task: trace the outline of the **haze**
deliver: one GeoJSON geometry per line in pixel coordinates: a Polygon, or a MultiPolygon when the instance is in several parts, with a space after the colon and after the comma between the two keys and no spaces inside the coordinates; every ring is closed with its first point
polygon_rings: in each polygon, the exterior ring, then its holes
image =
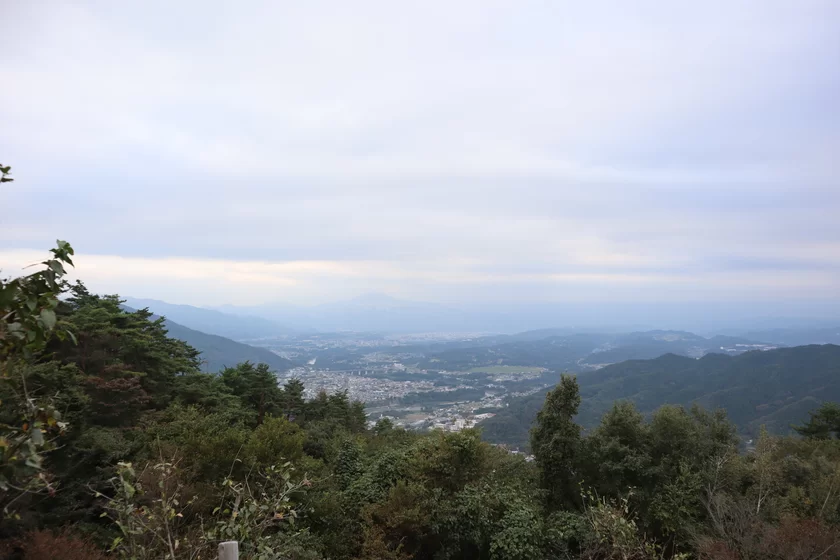
{"type": "Polygon", "coordinates": [[[749,2],[185,2],[16,2],[3,5],[0,39],[0,155],[17,180],[0,189],[0,266],[7,275],[40,258],[58,237],[77,248],[77,273],[93,290],[198,305],[318,304],[375,292],[410,300],[466,305],[543,303],[613,306],[629,321],[645,305],[738,311],[740,316],[782,314],[825,318],[837,313],[840,299],[840,189],[837,164],[840,151],[840,3],[831,1],[749,2]]]}

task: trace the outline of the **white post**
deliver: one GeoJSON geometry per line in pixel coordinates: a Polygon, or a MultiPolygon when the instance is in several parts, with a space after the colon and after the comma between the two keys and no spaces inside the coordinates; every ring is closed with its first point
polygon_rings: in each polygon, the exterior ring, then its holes
{"type": "Polygon", "coordinates": [[[218,550],[219,552],[219,560],[239,560],[238,541],[227,541],[219,544],[218,550]]]}

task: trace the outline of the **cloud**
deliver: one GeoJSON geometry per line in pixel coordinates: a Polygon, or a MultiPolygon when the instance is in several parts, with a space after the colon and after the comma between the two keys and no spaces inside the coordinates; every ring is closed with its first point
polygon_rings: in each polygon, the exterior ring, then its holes
{"type": "Polygon", "coordinates": [[[99,289],[187,301],[251,301],[293,297],[323,301],[378,289],[425,299],[620,298],[743,298],[745,290],[783,298],[835,297],[840,278],[840,195],[835,160],[840,148],[840,76],[835,67],[840,45],[840,8],[834,1],[754,1],[693,4],[650,2],[427,2],[409,5],[384,2],[251,3],[233,8],[220,2],[74,3],[26,2],[6,9],[9,26],[0,39],[5,86],[0,90],[0,155],[18,179],[0,192],[0,251],[47,249],[55,238],[69,239],[85,256],[99,289]]]}
{"type": "MultiPolygon", "coordinates": [[[[540,269],[522,270],[512,269],[502,262],[432,260],[411,262],[387,261],[290,261],[281,262],[185,258],[147,258],[83,254],[77,256],[71,278],[80,278],[96,292],[118,292],[127,296],[140,293],[154,297],[176,293],[179,302],[197,305],[217,305],[222,302],[243,305],[253,305],[270,301],[304,304],[317,303],[327,292],[338,298],[373,291],[382,291],[409,298],[422,299],[432,293],[446,302],[477,289],[508,295],[505,301],[534,302],[596,302],[613,301],[658,302],[685,299],[695,301],[708,297],[718,301],[766,301],[774,298],[814,300],[837,298],[836,269],[817,271],[776,270],[773,274],[754,274],[755,270],[660,270],[652,267],[631,273],[616,267],[609,257],[600,261],[592,254],[573,266],[544,264],[540,269]]],[[[0,270],[11,277],[24,273],[23,267],[43,259],[43,254],[33,250],[0,250],[0,270]]]]}

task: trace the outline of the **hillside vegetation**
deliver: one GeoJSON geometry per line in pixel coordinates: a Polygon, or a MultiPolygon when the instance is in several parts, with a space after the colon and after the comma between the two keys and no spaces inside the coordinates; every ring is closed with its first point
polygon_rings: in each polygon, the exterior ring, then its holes
{"type": "MultiPolygon", "coordinates": [[[[667,354],[651,360],[630,360],[578,375],[578,381],[583,402],[576,420],[585,427],[594,427],[616,400],[632,401],[641,413],[649,414],[664,404],[691,406],[696,404],[710,410],[723,408],[743,433],[755,436],[762,424],[772,433],[789,434],[791,425],[806,420],[808,412],[824,401],[840,401],[840,345],[810,345],[764,351],[754,351],[735,356],[709,354],[699,359],[667,354]]],[[[511,400],[508,407],[494,417],[482,423],[485,436],[489,441],[522,446],[527,443],[530,428],[544,401],[547,390],[530,396],[511,400]]]]}
{"type": "Polygon", "coordinates": [[[170,337],[184,341],[200,352],[201,370],[209,372],[217,372],[227,367],[231,367],[241,362],[265,363],[273,370],[280,372],[285,371],[294,366],[293,362],[274,353],[267,349],[238,342],[221,336],[209,334],[185,327],[166,319],[164,325],[170,337]]]}

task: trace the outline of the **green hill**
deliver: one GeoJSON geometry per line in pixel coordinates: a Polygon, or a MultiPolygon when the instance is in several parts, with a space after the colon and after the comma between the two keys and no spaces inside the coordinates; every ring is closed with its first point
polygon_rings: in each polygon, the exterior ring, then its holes
{"type": "MultiPolygon", "coordinates": [[[[585,427],[594,426],[616,400],[630,400],[646,415],[664,404],[692,405],[698,404],[708,409],[723,408],[742,433],[754,434],[763,423],[774,433],[788,433],[790,424],[802,422],[820,402],[840,400],[840,345],[811,345],[745,353],[737,356],[709,354],[699,359],[669,354],[650,360],[630,360],[578,375],[582,400],[577,421],[585,427]]],[[[529,429],[544,400],[545,390],[534,395],[512,400],[506,409],[482,423],[485,438],[491,441],[523,446],[527,443],[529,429]]]]}
{"type": "Polygon", "coordinates": [[[165,323],[169,337],[182,340],[201,352],[202,370],[210,372],[217,372],[227,366],[231,367],[248,360],[254,363],[265,363],[274,371],[285,371],[294,366],[293,362],[266,349],[252,346],[223,337],[194,330],[166,319],[165,323]]]}
{"type": "MultiPolygon", "coordinates": [[[[176,338],[185,342],[200,352],[202,361],[201,370],[214,373],[228,367],[232,367],[242,362],[265,363],[274,371],[285,371],[295,366],[292,361],[282,357],[267,349],[249,345],[217,335],[195,330],[165,318],[165,324],[170,338],[176,338]]],[[[127,311],[134,311],[133,307],[124,304],[120,306],[127,311]]],[[[160,316],[154,315],[155,319],[160,316]]]]}
{"type": "MultiPolygon", "coordinates": [[[[265,363],[274,371],[282,372],[294,367],[295,363],[264,348],[253,346],[214,334],[210,334],[189,328],[164,317],[169,337],[184,341],[201,353],[202,367],[203,371],[214,373],[242,362],[249,361],[253,363],[265,363]]],[[[120,307],[128,312],[135,311],[133,307],[124,304],[120,307]]],[[[162,316],[157,313],[154,318],[162,316]]]]}

